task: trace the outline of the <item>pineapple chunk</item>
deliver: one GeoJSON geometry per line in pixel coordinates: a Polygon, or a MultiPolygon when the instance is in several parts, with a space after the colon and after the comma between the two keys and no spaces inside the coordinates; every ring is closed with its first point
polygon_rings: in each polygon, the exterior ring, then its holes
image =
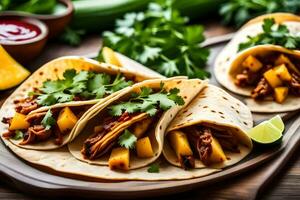
{"type": "Polygon", "coordinates": [[[258,59],[251,55],[249,56],[243,61],[242,65],[243,67],[248,69],[253,72],[256,72],[260,70],[263,66],[263,65],[258,59]]]}
{"type": "Polygon", "coordinates": [[[30,123],[25,120],[26,116],[26,115],[18,113],[15,113],[14,117],[12,118],[11,123],[9,127],[9,130],[16,130],[25,129],[29,128],[30,124],[30,123]]]}
{"type": "Polygon", "coordinates": [[[284,101],[286,98],[288,94],[288,87],[278,87],[274,89],[274,93],[275,91],[274,95],[276,102],[280,103],[284,102],[284,101]]]}
{"type": "Polygon", "coordinates": [[[136,145],[136,149],[138,157],[144,158],[153,157],[153,151],[149,137],[145,137],[143,138],[142,138],[138,140],[137,139],[136,145]]]}
{"type": "Polygon", "coordinates": [[[179,158],[182,156],[188,156],[193,155],[193,153],[191,149],[186,135],[181,131],[176,130],[169,133],[169,139],[170,143],[178,158],[179,158]]]}
{"type": "Polygon", "coordinates": [[[212,141],[211,145],[212,149],[212,152],[209,158],[209,163],[217,163],[224,162],[226,159],[226,157],[224,152],[220,144],[216,138],[214,137],[212,137],[212,141]]]}
{"type": "Polygon", "coordinates": [[[152,121],[151,117],[147,118],[141,121],[137,122],[134,124],[133,125],[131,130],[134,135],[138,138],[139,138],[146,132],[150,125],[152,121]]]}
{"type": "Polygon", "coordinates": [[[271,86],[273,88],[274,88],[278,87],[282,85],[282,81],[281,80],[277,75],[275,71],[276,70],[271,69],[267,71],[264,74],[265,79],[266,79],[271,86]]]}
{"type": "Polygon", "coordinates": [[[130,154],[129,149],[123,147],[119,147],[112,150],[108,163],[109,164],[109,168],[112,170],[120,169],[121,170],[129,170],[129,166],[130,154]]]}
{"type": "Polygon", "coordinates": [[[61,132],[64,132],[69,131],[74,127],[78,120],[78,119],[74,113],[73,113],[69,107],[64,107],[60,112],[58,117],[57,124],[61,132]]]}
{"type": "Polygon", "coordinates": [[[292,63],[288,57],[282,54],[277,58],[276,62],[275,60],[275,65],[279,65],[284,64],[286,65],[286,67],[295,72],[299,74],[300,74],[300,72],[296,66],[292,63]]]}
{"type": "Polygon", "coordinates": [[[281,80],[285,81],[289,81],[293,78],[292,77],[289,72],[285,65],[286,64],[282,64],[274,68],[275,71],[277,75],[281,80]]]}
{"type": "Polygon", "coordinates": [[[114,51],[111,49],[107,47],[103,47],[102,54],[103,58],[106,63],[112,64],[116,66],[121,67],[122,65],[118,59],[114,51]]]}

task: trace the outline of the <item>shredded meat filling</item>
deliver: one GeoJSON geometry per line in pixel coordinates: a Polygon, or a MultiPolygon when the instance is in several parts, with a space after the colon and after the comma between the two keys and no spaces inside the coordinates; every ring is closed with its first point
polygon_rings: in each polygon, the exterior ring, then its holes
{"type": "Polygon", "coordinates": [[[44,141],[48,139],[51,135],[51,129],[46,129],[44,126],[40,125],[34,125],[33,127],[29,127],[26,133],[25,133],[23,141],[19,144],[22,144],[20,145],[29,144],[35,141],[35,140],[40,141],[44,141]]]}
{"type": "Polygon", "coordinates": [[[19,100],[14,101],[14,102],[16,105],[15,109],[17,113],[25,114],[25,115],[38,108],[39,107],[36,101],[33,97],[27,97],[27,98],[19,100]]]}
{"type": "Polygon", "coordinates": [[[289,85],[291,90],[291,93],[297,96],[300,96],[300,77],[298,76],[294,73],[291,74],[292,78],[289,85]]]}
{"type": "Polygon", "coordinates": [[[254,90],[251,93],[251,97],[255,99],[261,99],[265,97],[271,93],[272,91],[271,86],[270,86],[265,78],[261,78],[261,79],[258,83],[254,90]]]}
{"type": "Polygon", "coordinates": [[[247,69],[244,69],[241,74],[237,74],[236,77],[235,84],[239,86],[243,86],[252,85],[256,82],[257,82],[258,77],[257,73],[254,73],[247,69]]]}
{"type": "Polygon", "coordinates": [[[105,120],[103,125],[102,126],[101,130],[95,133],[89,138],[85,141],[82,149],[81,152],[84,156],[91,160],[95,159],[102,156],[103,155],[108,151],[111,149],[114,144],[114,142],[109,143],[104,149],[104,147],[100,149],[100,148],[103,143],[102,138],[117,125],[120,123],[118,122],[123,122],[127,121],[133,117],[126,112],[125,112],[118,118],[117,119],[109,117],[109,118],[105,120]]]}
{"type": "Polygon", "coordinates": [[[227,131],[221,131],[206,127],[190,127],[184,130],[189,133],[187,135],[193,149],[197,152],[198,152],[199,158],[205,165],[209,165],[210,163],[209,158],[212,152],[212,147],[211,145],[213,136],[218,139],[219,142],[223,149],[229,151],[238,153],[240,152],[238,146],[238,141],[234,136],[233,134],[227,131]]]}

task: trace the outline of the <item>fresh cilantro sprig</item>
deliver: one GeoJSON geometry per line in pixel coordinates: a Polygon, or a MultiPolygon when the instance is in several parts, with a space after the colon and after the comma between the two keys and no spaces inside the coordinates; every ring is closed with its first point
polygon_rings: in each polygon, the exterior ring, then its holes
{"type": "Polygon", "coordinates": [[[130,100],[126,102],[122,102],[118,104],[110,106],[108,109],[109,110],[109,114],[113,116],[119,116],[123,114],[125,112],[130,113],[128,114],[139,112],[144,112],[150,115],[150,116],[154,116],[157,113],[158,109],[167,110],[172,107],[176,105],[183,105],[184,101],[182,97],[177,94],[181,91],[177,88],[173,88],[168,91],[170,92],[168,92],[162,88],[159,92],[153,93],[153,89],[146,87],[142,87],[140,93],[132,93],[130,100]]]}
{"type": "Polygon", "coordinates": [[[275,20],[272,18],[266,18],[268,19],[264,19],[263,26],[262,24],[263,32],[253,37],[248,36],[248,41],[239,44],[238,52],[239,51],[241,51],[250,47],[257,46],[255,45],[272,44],[277,45],[290,49],[299,49],[300,47],[300,37],[291,35],[286,25],[281,24],[277,25],[275,24],[275,20]]]}
{"type": "Polygon", "coordinates": [[[126,129],[123,134],[119,137],[118,142],[118,144],[122,147],[124,147],[128,149],[132,149],[135,148],[135,144],[137,140],[137,137],[128,130],[126,129]]]}
{"type": "Polygon", "coordinates": [[[159,173],[159,165],[160,164],[154,163],[152,164],[151,164],[147,170],[148,173],[159,173]]]}
{"type": "Polygon", "coordinates": [[[44,117],[41,122],[41,124],[46,128],[44,129],[48,130],[57,123],[56,122],[56,121],[52,114],[51,110],[49,109],[44,117]]]}
{"type": "Polygon", "coordinates": [[[92,71],[81,71],[77,73],[74,69],[70,69],[65,71],[63,75],[64,78],[52,81],[46,81],[40,89],[40,93],[30,93],[37,96],[37,103],[40,105],[47,106],[52,105],[56,103],[60,103],[72,101],[76,95],[84,99],[97,99],[102,98],[106,95],[110,94],[126,87],[132,85],[132,81],[126,81],[125,77],[118,74],[113,81],[111,76],[107,74],[91,72],[92,71]]]}
{"type": "Polygon", "coordinates": [[[114,32],[107,31],[103,33],[104,45],[109,47],[139,62],[168,77],[179,75],[186,75],[190,77],[204,78],[209,77],[209,73],[204,69],[209,53],[208,49],[200,47],[200,45],[205,39],[203,32],[203,27],[199,25],[187,25],[188,19],[180,15],[179,11],[173,8],[172,1],[161,1],[161,4],[157,3],[150,3],[147,10],[143,12],[133,13],[126,14],[123,19],[117,20],[114,32]]]}
{"type": "Polygon", "coordinates": [[[223,22],[226,24],[232,24],[238,27],[242,25],[247,21],[254,17],[268,13],[281,12],[296,13],[296,14],[300,12],[300,0],[230,0],[220,6],[220,13],[223,18],[223,22]]]}

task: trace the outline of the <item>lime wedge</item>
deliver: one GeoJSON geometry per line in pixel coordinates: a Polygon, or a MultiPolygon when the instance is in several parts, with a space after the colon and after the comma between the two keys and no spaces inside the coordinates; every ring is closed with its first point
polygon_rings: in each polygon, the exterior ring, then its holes
{"type": "Polygon", "coordinates": [[[282,136],[282,133],[284,129],[284,124],[281,119],[280,116],[277,116],[267,121],[265,121],[256,126],[249,131],[248,134],[252,140],[258,143],[263,144],[271,144],[275,143],[280,140],[281,140],[282,136]]]}
{"type": "Polygon", "coordinates": [[[269,122],[279,129],[282,133],[284,129],[284,124],[280,116],[278,115],[276,115],[276,116],[270,119],[269,122]]]}

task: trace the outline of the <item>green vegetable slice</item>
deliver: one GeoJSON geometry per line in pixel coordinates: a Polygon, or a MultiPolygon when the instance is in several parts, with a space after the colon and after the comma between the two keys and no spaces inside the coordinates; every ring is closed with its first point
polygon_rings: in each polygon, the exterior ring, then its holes
{"type": "Polygon", "coordinates": [[[281,140],[282,136],[282,133],[284,129],[284,125],[280,117],[279,116],[275,116],[275,117],[267,121],[265,121],[256,126],[249,131],[248,134],[252,140],[253,140],[258,143],[263,144],[271,144],[281,140]]]}

